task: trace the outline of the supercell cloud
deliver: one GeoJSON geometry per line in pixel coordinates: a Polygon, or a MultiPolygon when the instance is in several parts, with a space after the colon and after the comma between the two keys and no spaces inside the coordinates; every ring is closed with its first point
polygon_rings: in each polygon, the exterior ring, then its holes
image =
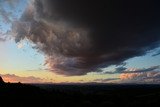
{"type": "Polygon", "coordinates": [[[112,65],[117,65],[130,58],[143,55],[148,51],[155,48],[159,46],[160,38],[159,34],[160,32],[159,27],[160,29],[160,9],[158,1],[149,1],[144,0],[140,1],[136,0],[132,1],[124,0],[119,1],[107,0],[108,1],[100,0],[36,0],[32,1],[28,6],[19,20],[13,22],[12,26],[12,30],[14,34],[16,43],[24,39],[29,39],[32,43],[36,44],[35,48],[46,56],[46,65],[50,68],[48,69],[55,73],[69,76],[76,75],[84,75],[90,72],[96,71],[97,69],[106,67],[112,65]]]}

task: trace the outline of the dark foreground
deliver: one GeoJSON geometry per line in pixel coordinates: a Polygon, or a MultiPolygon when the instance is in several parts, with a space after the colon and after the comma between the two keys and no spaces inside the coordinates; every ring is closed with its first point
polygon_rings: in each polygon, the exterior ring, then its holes
{"type": "Polygon", "coordinates": [[[26,84],[20,84],[16,83],[18,84],[1,84],[0,87],[0,107],[22,107],[26,106],[31,107],[33,106],[38,107],[40,106],[45,107],[69,107],[67,106],[74,107],[82,107],[86,106],[99,107],[124,106],[122,107],[143,106],[151,106],[156,105],[156,106],[160,105],[160,85],[126,85],[107,85],[103,84],[95,85],[88,84],[82,85],[83,84],[75,85],[52,85],[36,84],[32,85],[26,84]]]}

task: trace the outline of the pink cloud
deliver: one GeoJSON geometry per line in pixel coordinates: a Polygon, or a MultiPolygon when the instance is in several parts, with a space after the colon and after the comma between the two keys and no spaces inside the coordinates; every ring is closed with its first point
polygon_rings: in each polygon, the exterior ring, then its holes
{"type": "Polygon", "coordinates": [[[29,83],[41,83],[45,82],[44,79],[32,76],[24,77],[18,76],[14,74],[4,74],[2,75],[0,75],[1,76],[2,76],[3,80],[6,82],[16,82],[29,83]]]}

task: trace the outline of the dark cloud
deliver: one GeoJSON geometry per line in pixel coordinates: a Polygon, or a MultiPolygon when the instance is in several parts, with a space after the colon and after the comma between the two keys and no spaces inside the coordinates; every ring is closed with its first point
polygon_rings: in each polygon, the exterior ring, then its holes
{"type": "Polygon", "coordinates": [[[114,69],[116,70],[112,71],[106,71],[102,73],[104,74],[111,74],[122,73],[128,68],[121,66],[123,67],[118,67],[114,69]]]}
{"type": "Polygon", "coordinates": [[[46,64],[50,70],[58,74],[67,75],[84,75],[99,68],[103,68],[112,65],[119,65],[124,61],[132,57],[144,55],[148,51],[157,47],[158,47],[160,40],[159,32],[160,24],[160,19],[159,10],[160,12],[159,2],[155,0],[150,1],[142,0],[140,1],[136,0],[132,1],[124,0],[119,1],[107,0],[108,1],[100,0],[36,0],[32,3],[31,3],[23,14],[19,21],[14,22],[12,26],[16,42],[18,42],[25,38],[36,44],[35,48],[46,55],[46,64]]]}

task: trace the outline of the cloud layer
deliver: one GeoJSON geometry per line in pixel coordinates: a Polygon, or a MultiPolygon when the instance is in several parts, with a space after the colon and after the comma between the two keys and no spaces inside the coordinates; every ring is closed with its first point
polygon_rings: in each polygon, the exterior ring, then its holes
{"type": "Polygon", "coordinates": [[[0,77],[1,75],[2,77],[5,82],[16,82],[29,83],[41,83],[45,82],[44,79],[38,78],[33,76],[25,77],[18,76],[14,74],[4,74],[2,75],[1,73],[0,77]]]}
{"type": "Polygon", "coordinates": [[[49,68],[49,70],[54,72],[54,73],[71,76],[74,75],[84,75],[90,72],[96,71],[99,68],[103,68],[112,65],[117,65],[130,58],[143,55],[148,51],[155,48],[159,46],[160,38],[159,34],[160,22],[160,17],[159,12],[160,10],[159,3],[153,0],[149,2],[150,1],[138,1],[136,0],[132,1],[124,0],[115,2],[111,0],[104,1],[94,0],[90,1],[86,0],[33,0],[30,4],[26,9],[21,18],[12,24],[12,31],[14,35],[16,43],[23,39],[28,39],[35,44],[36,44],[35,48],[42,52],[46,57],[46,64],[49,68]]]}
{"type": "Polygon", "coordinates": [[[120,77],[120,83],[150,83],[155,84],[160,83],[160,66],[152,66],[148,68],[139,69],[135,68],[126,68],[126,69],[125,71],[121,71],[120,74],[119,79],[120,77]]]}
{"type": "Polygon", "coordinates": [[[115,74],[128,73],[140,73],[147,72],[151,72],[156,71],[154,72],[160,71],[160,65],[156,65],[158,66],[153,66],[146,68],[136,69],[138,68],[127,68],[122,66],[120,67],[115,68],[115,70],[111,71],[106,71],[102,73],[104,74],[115,74]]]}
{"type": "Polygon", "coordinates": [[[108,78],[106,79],[97,79],[93,80],[94,82],[103,83],[114,83],[121,80],[119,79],[121,78],[108,78]]]}
{"type": "Polygon", "coordinates": [[[136,73],[124,73],[120,75],[120,77],[121,81],[119,82],[124,83],[142,83],[145,84],[143,83],[147,84],[145,83],[154,84],[159,84],[160,82],[160,71],[156,72],[154,71],[149,71],[151,72],[136,73]]]}

